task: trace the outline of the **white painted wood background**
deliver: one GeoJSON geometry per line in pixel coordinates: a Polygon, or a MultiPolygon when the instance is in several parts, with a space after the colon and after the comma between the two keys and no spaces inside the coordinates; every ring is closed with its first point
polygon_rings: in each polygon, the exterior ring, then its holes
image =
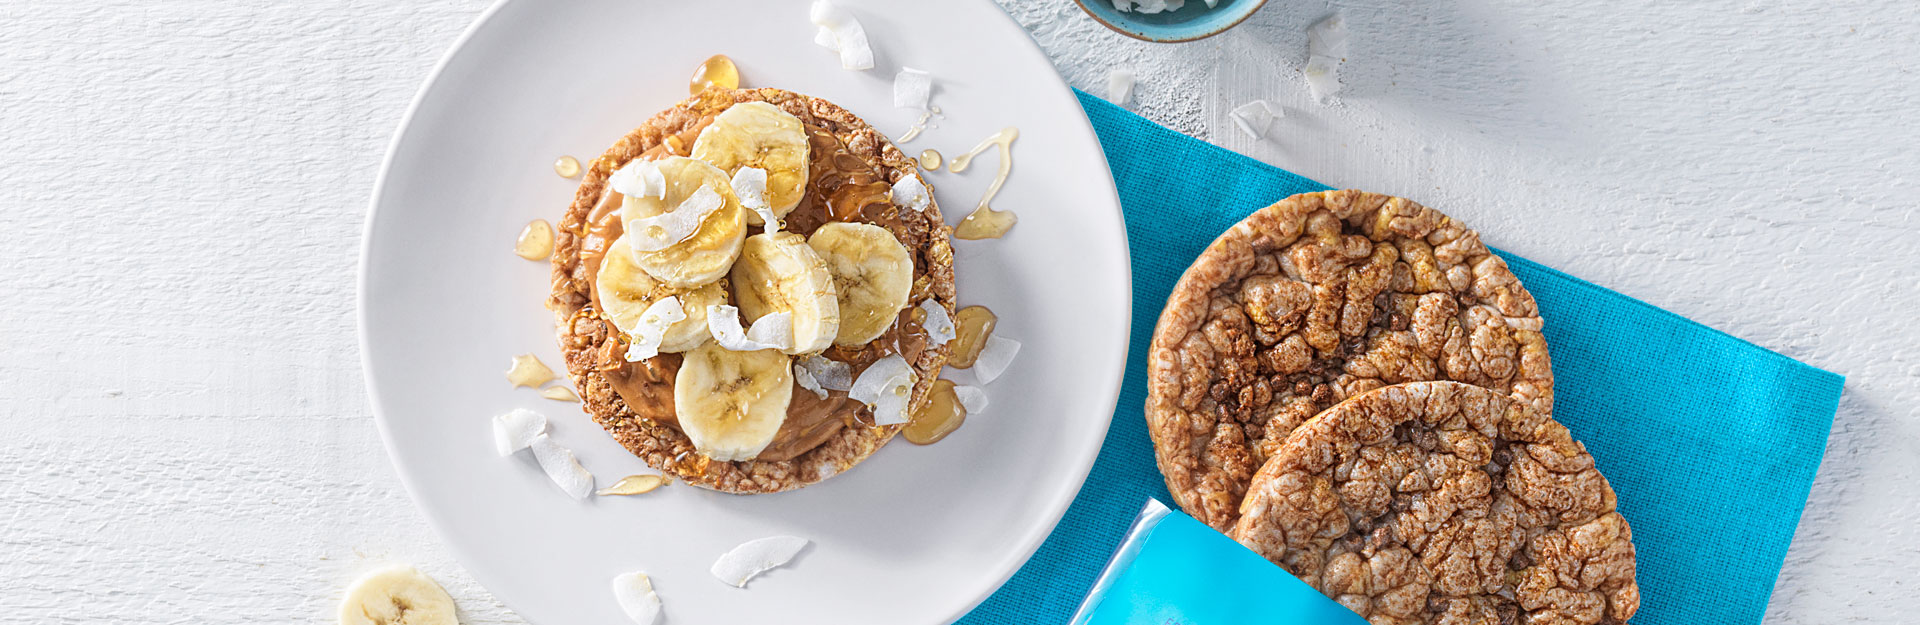
{"type": "MultiPolygon", "coordinates": [[[[387,462],[364,399],[353,319],[358,238],[376,168],[400,113],[435,61],[487,2],[355,0],[289,2],[0,0],[0,414],[0,623],[238,624],[330,621],[342,586],[381,561],[415,562],[450,588],[470,625],[520,622],[463,573],[414,509],[387,462]]],[[[1102,94],[1109,67],[1132,66],[1141,76],[1135,110],[1172,127],[1326,182],[1410,196],[1476,224],[1489,242],[1850,377],[1828,452],[1767,617],[1770,623],[1902,621],[1920,606],[1920,338],[1914,256],[1920,249],[1920,122],[1920,10],[1909,0],[1771,1],[1276,0],[1244,26],[1213,40],[1173,46],[1138,43],[1101,30],[1066,0],[998,0],[1038,39],[1073,85],[1102,94]],[[1354,34],[1344,96],[1327,107],[1311,102],[1299,81],[1307,22],[1343,6],[1354,34]],[[1236,134],[1225,111],[1253,97],[1282,102],[1289,114],[1265,143],[1236,134]]]]}

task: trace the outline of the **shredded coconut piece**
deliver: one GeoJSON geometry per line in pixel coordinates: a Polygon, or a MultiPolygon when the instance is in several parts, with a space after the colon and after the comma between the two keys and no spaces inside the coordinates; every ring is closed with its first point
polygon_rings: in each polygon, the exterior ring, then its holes
{"type": "Polygon", "coordinates": [[[775,536],[751,541],[742,544],[724,554],[715,562],[710,571],[714,576],[724,582],[737,587],[744,587],[747,581],[761,573],[789,562],[809,543],[806,539],[793,536],[775,536]]]}
{"type": "Polygon", "coordinates": [[[977,414],[985,410],[989,403],[987,395],[983,387],[972,385],[955,385],[953,390],[959,402],[969,415],[977,414]]]}
{"type": "Polygon", "coordinates": [[[851,389],[853,381],[851,367],[848,363],[832,360],[816,354],[799,360],[800,369],[805,369],[816,382],[826,390],[848,391],[851,389]]]}
{"type": "Polygon", "coordinates": [[[904,358],[896,354],[879,360],[868,366],[853,383],[848,396],[865,404],[872,410],[876,425],[888,425],[908,422],[907,407],[915,381],[915,374],[904,358]]]}
{"type": "Polygon", "coordinates": [[[931,75],[925,71],[903,66],[894,79],[892,91],[893,103],[894,107],[927,111],[932,85],[931,75]]]}
{"type": "Polygon", "coordinates": [[[1337,12],[1311,25],[1308,29],[1309,47],[1309,60],[1303,71],[1311,93],[1316,100],[1323,103],[1341,90],[1342,86],[1338,79],[1338,70],[1348,51],[1348,38],[1343,16],[1337,12]]]}
{"type": "Polygon", "coordinates": [[[637,362],[657,356],[666,331],[672,325],[688,318],[682,303],[677,296],[670,296],[650,304],[641,315],[635,327],[630,332],[631,342],[624,356],[628,362],[637,362]]]}
{"type": "Polygon", "coordinates": [[[928,298],[921,303],[920,307],[925,313],[926,317],[922,324],[928,335],[929,342],[936,346],[943,345],[957,336],[951,317],[940,303],[934,299],[928,298]]]}
{"type": "Polygon", "coordinates": [[[546,417],[536,412],[525,409],[517,409],[497,416],[493,419],[493,429],[497,452],[502,456],[509,456],[530,446],[535,439],[545,434],[548,425],[546,417]]]}
{"type": "Polygon", "coordinates": [[[1018,341],[994,335],[988,338],[976,360],[973,370],[980,384],[987,384],[998,378],[1012,362],[1021,345],[1018,341]]]}
{"type": "Polygon", "coordinates": [[[668,212],[648,217],[625,220],[624,227],[629,247],[635,252],[655,252],[671,246],[693,235],[708,215],[725,205],[725,200],[709,187],[702,186],[668,212]]]}
{"type": "Polygon", "coordinates": [[[733,174],[730,185],[742,206],[751,210],[760,216],[767,233],[778,232],[782,226],[777,216],[772,212],[768,199],[767,186],[768,176],[764,169],[744,166],[733,174]]]}
{"type": "Polygon", "coordinates": [[[860,71],[873,68],[873,53],[862,25],[852,13],[825,0],[815,0],[810,9],[810,21],[821,29],[816,32],[815,43],[839,53],[843,69],[860,71]]]}
{"type": "Polygon", "coordinates": [[[651,584],[649,576],[640,572],[629,572],[614,577],[611,583],[612,591],[624,614],[638,625],[653,625],[658,619],[662,605],[651,584]]]}
{"type": "Polygon", "coordinates": [[[909,172],[891,187],[891,200],[896,206],[904,210],[923,211],[929,206],[931,199],[927,188],[916,173],[909,172]]]}
{"type": "Polygon", "coordinates": [[[624,195],[639,197],[651,197],[664,201],[667,188],[664,173],[655,161],[635,159],[609,176],[608,183],[613,190],[624,195]]]}
{"type": "Polygon", "coordinates": [[[721,347],[733,351],[754,351],[766,349],[791,350],[793,338],[790,312],[782,312],[766,314],[752,324],[750,328],[742,329],[738,308],[730,305],[717,304],[707,306],[707,319],[710,332],[721,347]]]}
{"type": "Polygon", "coordinates": [[[583,467],[572,452],[553,441],[544,433],[533,439],[529,446],[532,450],[539,465],[549,478],[565,492],[576,499],[585,499],[593,492],[594,476],[583,467]]]}
{"type": "Polygon", "coordinates": [[[820,398],[825,399],[829,397],[828,391],[822,387],[809,370],[803,367],[794,367],[792,371],[796,382],[803,388],[814,393],[820,398]]]}
{"type": "Polygon", "coordinates": [[[1257,139],[1265,136],[1275,120],[1284,116],[1284,111],[1280,106],[1264,100],[1254,100],[1233,109],[1228,116],[1237,128],[1249,136],[1257,139]]]}
{"type": "Polygon", "coordinates": [[[1131,101],[1136,81],[1135,72],[1129,68],[1114,68],[1108,73],[1107,90],[1107,97],[1110,102],[1119,105],[1124,105],[1131,101]]]}
{"type": "MultiPolygon", "coordinates": [[[[1117,11],[1125,12],[1136,11],[1143,14],[1154,14],[1169,11],[1174,11],[1183,7],[1185,0],[1111,0],[1117,11]]],[[[1216,0],[1210,0],[1207,5],[1211,8],[1216,0]]]]}

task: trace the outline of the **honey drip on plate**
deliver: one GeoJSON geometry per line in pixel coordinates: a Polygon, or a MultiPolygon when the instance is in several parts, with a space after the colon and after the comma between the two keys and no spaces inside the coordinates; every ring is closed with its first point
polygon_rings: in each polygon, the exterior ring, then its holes
{"type": "Polygon", "coordinates": [[[511,367],[506,374],[509,381],[516,387],[524,386],[536,388],[556,378],[554,372],[532,354],[525,354],[513,357],[511,367]]]}
{"type": "Polygon", "coordinates": [[[952,157],[948,170],[953,173],[966,171],[974,157],[984,152],[990,147],[998,147],[999,166],[994,180],[987,189],[975,210],[968,214],[954,230],[954,236],[959,239],[976,240],[1002,237],[1017,221],[1017,217],[1013,212],[996,210],[990,207],[990,202],[1001,189],[1009,177],[1012,165],[1011,144],[1018,136],[1018,128],[1007,127],[987,138],[969,152],[952,157]]]}
{"type": "Polygon", "coordinates": [[[689,81],[690,94],[697,95],[709,87],[719,87],[725,89],[736,89],[739,85],[739,76],[737,66],[727,55],[714,55],[697,67],[689,81]]]}
{"type": "Polygon", "coordinates": [[[939,169],[943,162],[943,157],[941,153],[933,149],[926,149],[921,152],[918,158],[918,161],[921,167],[928,170],[935,170],[939,169]]]}
{"type": "Polygon", "coordinates": [[[626,496],[643,494],[654,490],[668,483],[666,476],[655,474],[637,474],[624,477],[613,486],[596,491],[595,495],[604,496],[626,496]]]}
{"type": "Polygon", "coordinates": [[[970,306],[958,310],[954,316],[954,320],[956,335],[947,365],[959,369],[967,369],[974,365],[987,339],[992,333],[997,322],[997,316],[988,308],[981,306],[970,306]]]}
{"type": "Polygon", "coordinates": [[[704,475],[707,471],[712,459],[704,453],[692,452],[682,452],[674,459],[673,463],[676,469],[684,473],[695,475],[704,475]]]}
{"type": "Polygon", "coordinates": [[[563,385],[554,385],[539,390],[539,394],[543,397],[552,400],[570,402],[578,402],[579,398],[572,389],[563,385]]]}
{"type": "Polygon", "coordinates": [[[549,222],[543,219],[535,219],[524,227],[517,240],[514,249],[515,253],[524,259],[536,261],[547,259],[552,253],[554,241],[553,230],[549,222]]]}
{"type": "Polygon", "coordinates": [[[563,156],[556,159],[553,165],[554,171],[561,177],[570,179],[578,176],[581,172],[581,164],[574,156],[563,156]]]}
{"type": "Polygon", "coordinates": [[[939,441],[962,425],[967,412],[959,401],[951,381],[942,379],[936,381],[929,392],[928,400],[918,410],[914,411],[908,424],[901,433],[910,442],[921,445],[928,445],[939,441]]]}

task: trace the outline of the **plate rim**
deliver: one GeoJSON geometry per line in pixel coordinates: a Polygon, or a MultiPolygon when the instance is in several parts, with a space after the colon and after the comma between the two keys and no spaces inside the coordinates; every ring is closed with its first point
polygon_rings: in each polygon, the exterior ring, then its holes
{"type": "MultiPolygon", "coordinates": [[[[466,547],[449,539],[449,522],[422,501],[422,485],[416,483],[395,444],[374,372],[369,335],[369,269],[382,199],[386,194],[397,152],[410,134],[420,108],[456,56],[508,5],[529,0],[494,0],[458,35],[429,70],[403,112],[382,156],[362,225],[355,279],[356,341],[368,405],[388,459],[409,498],[463,571],[517,617],[528,618],[494,588],[493,577],[474,565],[475,555],[466,547]]],[[[955,623],[975,610],[1022,570],[1056,529],[1079,495],[1103,449],[1117,410],[1131,350],[1134,299],[1131,254],[1124,213],[1105,150],[1088,117],[1081,110],[1077,123],[1055,129],[1071,131],[1092,142],[1099,169],[1107,172],[1104,185],[1089,191],[1110,202],[1113,212],[1121,269],[1118,273],[1123,296],[1120,308],[1119,357],[1115,366],[1102,379],[1107,380],[1103,414],[1107,415],[1077,451],[1084,456],[1071,476],[1044,509],[1044,523],[1034,525],[1000,563],[998,576],[981,587],[958,611],[941,617],[941,622],[955,623]]],[[[1013,17],[991,0],[974,0],[999,16],[1001,25],[1014,29],[1025,49],[1047,61],[1053,79],[1048,86],[1077,107],[1080,99],[1041,47],[1013,17]]]]}

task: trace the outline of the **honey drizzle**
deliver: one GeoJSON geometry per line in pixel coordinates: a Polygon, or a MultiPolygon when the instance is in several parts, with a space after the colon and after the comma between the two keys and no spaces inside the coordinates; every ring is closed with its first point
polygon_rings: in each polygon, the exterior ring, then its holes
{"type": "Polygon", "coordinates": [[[970,151],[953,157],[947,169],[953,173],[961,173],[969,167],[973,158],[984,152],[991,146],[997,146],[1000,158],[995,179],[987,189],[975,210],[968,214],[954,230],[954,236],[961,239],[974,240],[1002,237],[1018,221],[1013,211],[1001,211],[990,208],[990,203],[1007,181],[1012,167],[1011,143],[1018,137],[1019,132],[1016,127],[1007,127],[985,139],[970,151]]]}
{"type": "Polygon", "coordinates": [[[970,306],[961,309],[954,314],[954,321],[956,336],[952,342],[953,347],[946,365],[958,369],[967,369],[974,365],[987,339],[992,333],[997,323],[997,316],[989,309],[983,306],[970,306]]]}
{"type": "Polygon", "coordinates": [[[517,239],[514,250],[517,255],[525,259],[534,261],[545,260],[552,254],[554,239],[553,230],[549,222],[543,219],[534,219],[527,224],[517,239]]]}
{"type": "Polygon", "coordinates": [[[929,148],[921,152],[918,158],[918,162],[921,167],[930,171],[939,169],[943,162],[943,157],[941,153],[936,150],[929,148]]]}
{"type": "Polygon", "coordinates": [[[727,55],[717,54],[705,60],[695,71],[689,80],[690,94],[697,95],[710,87],[719,87],[725,89],[737,89],[740,83],[737,66],[727,55]]]}
{"type": "Polygon", "coordinates": [[[555,162],[553,166],[556,173],[564,178],[572,179],[581,173],[581,164],[574,156],[560,156],[555,162]]]}
{"type": "Polygon", "coordinates": [[[516,387],[525,386],[533,388],[537,388],[556,377],[551,369],[532,354],[524,354],[513,357],[511,366],[506,375],[509,381],[516,387]]]}
{"type": "Polygon", "coordinates": [[[942,379],[935,382],[929,392],[927,400],[919,409],[914,411],[908,424],[901,432],[902,436],[913,444],[926,445],[938,442],[961,426],[966,416],[966,411],[959,401],[951,381],[942,379]]]}

